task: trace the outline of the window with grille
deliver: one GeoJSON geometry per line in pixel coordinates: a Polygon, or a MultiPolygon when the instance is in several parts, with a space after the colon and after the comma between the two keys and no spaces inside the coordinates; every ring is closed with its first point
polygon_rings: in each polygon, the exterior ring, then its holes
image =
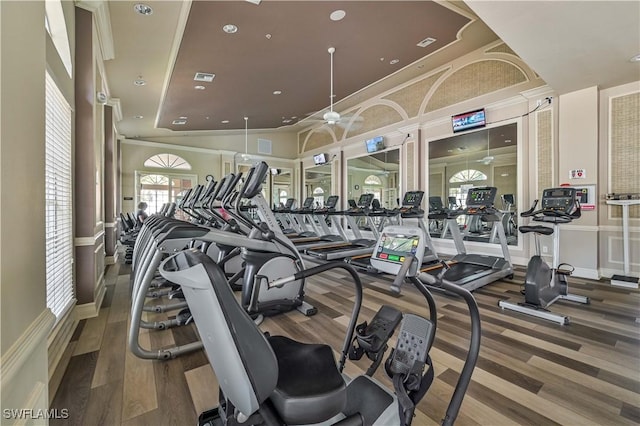
{"type": "Polygon", "coordinates": [[[47,305],[59,320],[74,303],[74,291],[72,277],[73,248],[72,237],[72,151],[71,128],[72,119],[71,108],[50,75],[46,73],[45,149],[46,153],[45,165],[46,251],[46,275],[47,305]]]}

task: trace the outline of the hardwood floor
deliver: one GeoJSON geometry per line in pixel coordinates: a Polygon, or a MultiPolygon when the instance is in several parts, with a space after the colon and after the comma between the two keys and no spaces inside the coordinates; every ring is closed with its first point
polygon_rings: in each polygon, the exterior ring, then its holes
{"type": "MultiPolygon", "coordinates": [[[[640,291],[610,287],[609,282],[570,278],[572,292],[590,297],[591,305],[573,305],[569,302],[555,303],[550,310],[571,316],[571,325],[564,326],[500,309],[497,305],[499,299],[521,300],[520,287],[525,272],[518,269],[513,280],[498,281],[474,292],[482,317],[482,350],[457,422],[461,425],[554,424],[577,425],[632,425],[640,423],[640,291]]],[[[176,425],[194,424],[199,413],[217,404],[217,381],[203,353],[199,352],[166,361],[141,360],[130,354],[126,345],[129,303],[129,267],[115,264],[107,272],[107,294],[99,317],[80,322],[68,350],[72,351],[71,360],[51,407],[69,409],[70,417],[63,424],[78,425],[176,425]]],[[[285,334],[302,341],[329,343],[337,352],[341,346],[352,303],[352,291],[346,276],[339,272],[328,272],[310,280],[307,285],[307,300],[319,309],[315,317],[305,317],[297,311],[267,319],[261,328],[274,334],[285,334]]],[[[434,362],[436,379],[417,411],[415,425],[438,424],[443,416],[466,354],[469,334],[466,307],[462,301],[436,293],[439,320],[435,343],[431,353],[434,362]]],[[[382,276],[364,276],[365,294],[360,321],[371,318],[382,304],[394,305],[404,312],[427,315],[422,296],[406,284],[400,297],[392,297],[388,291],[390,280],[382,276]]],[[[141,343],[153,348],[193,341],[196,337],[194,328],[189,326],[160,331],[142,331],[141,343]]],[[[369,365],[365,359],[347,365],[347,374],[361,374],[369,365]]],[[[391,386],[382,368],[374,377],[391,386]]]]}

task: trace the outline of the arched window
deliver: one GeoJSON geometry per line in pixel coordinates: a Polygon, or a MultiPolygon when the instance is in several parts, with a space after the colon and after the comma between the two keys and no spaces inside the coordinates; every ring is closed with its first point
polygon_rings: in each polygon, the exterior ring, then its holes
{"type": "Polygon", "coordinates": [[[318,187],[313,190],[314,204],[323,205],[324,205],[324,190],[320,187],[318,187]]]}
{"type": "Polygon", "coordinates": [[[364,185],[369,185],[382,186],[382,182],[379,177],[378,177],[374,175],[370,175],[364,179],[364,185]]]}
{"type": "Polygon", "coordinates": [[[191,170],[191,165],[185,160],[183,158],[173,154],[165,153],[161,153],[153,156],[147,159],[144,163],[144,167],[163,168],[174,169],[187,170],[191,170]]]}
{"type": "Polygon", "coordinates": [[[474,186],[473,182],[485,181],[488,179],[487,175],[477,170],[471,169],[467,169],[456,173],[448,180],[452,184],[449,189],[449,197],[455,197],[457,204],[462,207],[466,207],[466,200],[468,189],[474,186]]]}
{"type": "Polygon", "coordinates": [[[363,193],[370,193],[374,195],[374,199],[376,199],[382,203],[382,190],[383,184],[381,179],[377,176],[373,175],[370,175],[365,178],[363,186],[363,193]]]}
{"type": "Polygon", "coordinates": [[[143,185],[148,185],[146,186],[153,185],[166,186],[169,184],[169,180],[167,176],[154,174],[152,175],[145,175],[140,178],[140,183],[143,185]]]}
{"type": "Polygon", "coordinates": [[[454,174],[449,181],[451,183],[462,183],[487,180],[487,175],[477,170],[471,169],[467,169],[454,174]]]}

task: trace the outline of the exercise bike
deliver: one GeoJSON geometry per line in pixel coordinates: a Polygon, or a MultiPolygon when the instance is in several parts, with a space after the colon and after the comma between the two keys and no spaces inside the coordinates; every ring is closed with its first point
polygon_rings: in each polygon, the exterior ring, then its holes
{"type": "Polygon", "coordinates": [[[539,225],[521,226],[518,230],[522,233],[533,233],[535,237],[536,253],[530,260],[527,267],[524,290],[525,302],[516,304],[502,300],[498,303],[501,308],[519,312],[556,322],[562,325],[569,324],[570,320],[568,316],[553,313],[546,309],[558,300],[567,300],[588,305],[590,301],[588,297],[570,294],[567,278],[573,271],[573,267],[565,263],[559,263],[559,224],[568,223],[581,216],[581,209],[576,197],[576,188],[561,187],[544,190],[540,210],[535,210],[538,200],[534,201],[533,205],[528,211],[521,213],[521,217],[530,217],[533,221],[551,224],[551,226],[539,225]],[[553,258],[551,267],[541,257],[539,235],[553,235],[553,258]]]}

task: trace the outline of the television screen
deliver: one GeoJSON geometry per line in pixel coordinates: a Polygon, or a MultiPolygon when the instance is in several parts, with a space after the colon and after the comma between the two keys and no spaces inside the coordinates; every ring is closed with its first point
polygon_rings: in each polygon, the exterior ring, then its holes
{"type": "Polygon", "coordinates": [[[317,154],[313,156],[314,164],[317,165],[321,165],[327,163],[328,161],[327,159],[328,155],[324,153],[320,153],[322,154],[317,154]]]}
{"type": "Polygon", "coordinates": [[[452,119],[453,131],[454,133],[474,128],[483,127],[486,125],[486,118],[484,109],[480,109],[478,110],[464,113],[453,116],[452,119]]]}
{"type": "Polygon", "coordinates": [[[384,149],[384,137],[382,136],[377,136],[377,137],[370,139],[365,142],[367,151],[369,153],[373,153],[384,149]]]}

